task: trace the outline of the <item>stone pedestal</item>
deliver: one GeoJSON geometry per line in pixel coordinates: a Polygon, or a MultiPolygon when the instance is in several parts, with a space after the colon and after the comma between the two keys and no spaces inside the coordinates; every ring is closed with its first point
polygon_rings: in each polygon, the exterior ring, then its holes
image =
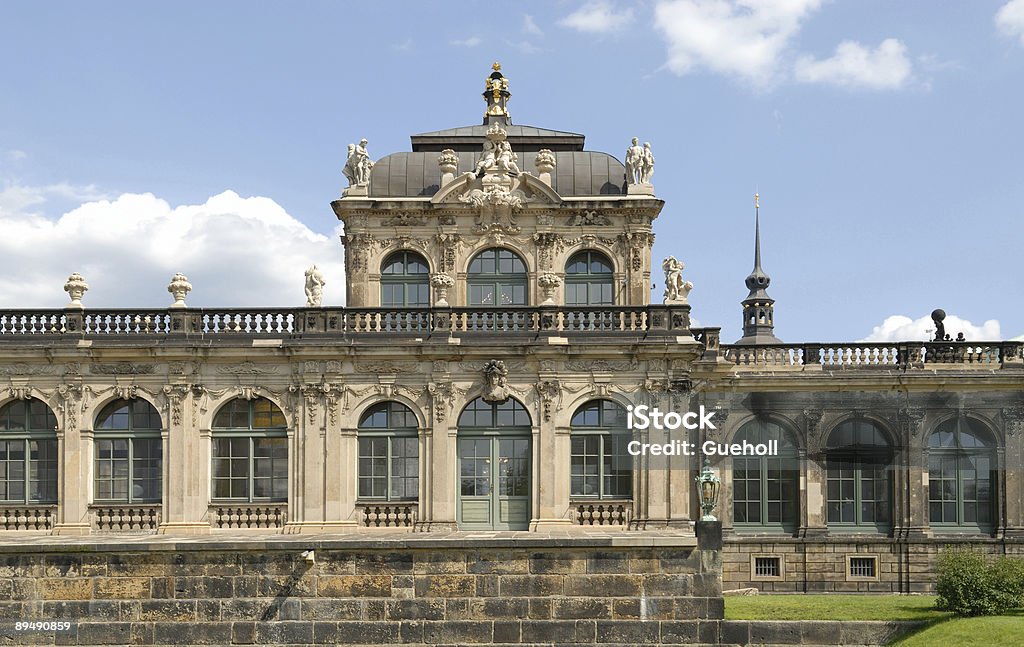
{"type": "Polygon", "coordinates": [[[627,195],[639,195],[654,196],[654,188],[652,183],[639,183],[637,184],[627,184],[627,195]]]}

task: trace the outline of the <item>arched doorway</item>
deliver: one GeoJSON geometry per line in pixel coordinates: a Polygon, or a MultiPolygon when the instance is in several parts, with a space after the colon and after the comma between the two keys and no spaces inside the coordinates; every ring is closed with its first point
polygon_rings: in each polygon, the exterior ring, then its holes
{"type": "Polygon", "coordinates": [[[459,418],[457,451],[458,455],[459,485],[457,511],[457,521],[462,529],[517,530],[528,530],[531,517],[530,493],[531,483],[531,421],[528,413],[521,403],[511,398],[502,403],[489,403],[478,397],[465,408],[459,418]]]}

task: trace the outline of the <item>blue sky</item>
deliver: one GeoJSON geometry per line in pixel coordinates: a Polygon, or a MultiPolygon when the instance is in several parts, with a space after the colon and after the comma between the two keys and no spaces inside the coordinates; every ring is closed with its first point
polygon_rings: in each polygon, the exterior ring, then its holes
{"type": "Polygon", "coordinates": [[[313,261],[326,270],[326,303],[343,301],[342,250],[329,202],[340,194],[345,145],[366,136],[373,158],[409,148],[409,134],[478,122],[482,113],[481,85],[492,61],[500,59],[514,94],[509,106],[514,122],[585,133],[588,147],[622,156],[632,136],[651,142],[657,161],[653,185],[667,204],[656,225],[655,259],[672,254],[686,262],[694,316],[704,325],[721,325],[727,342],[739,337],[740,305],[752,257],[753,192],[760,191],[764,264],[776,302],[776,334],[785,341],[846,340],[923,334],[928,312],[939,306],[951,314],[947,331],[1008,338],[1024,333],[1020,280],[1024,191],[1024,141],[1020,113],[1024,72],[1024,0],[942,2],[927,0],[686,0],[610,4],[575,0],[539,3],[128,2],[0,3],[0,250],[0,306],[61,307],[67,300],[60,288],[69,272],[80,271],[90,283],[86,306],[168,305],[167,280],[179,270],[193,281],[190,305],[302,305],[302,272],[313,261]]]}

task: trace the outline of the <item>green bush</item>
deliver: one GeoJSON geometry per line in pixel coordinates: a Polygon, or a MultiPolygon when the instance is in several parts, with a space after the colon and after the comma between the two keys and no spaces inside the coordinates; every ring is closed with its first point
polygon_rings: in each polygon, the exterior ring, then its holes
{"type": "Polygon", "coordinates": [[[983,555],[960,549],[946,549],[939,556],[936,589],[938,597],[936,605],[939,610],[951,611],[961,616],[996,615],[1024,606],[1024,560],[1004,557],[989,562],[983,555]]]}

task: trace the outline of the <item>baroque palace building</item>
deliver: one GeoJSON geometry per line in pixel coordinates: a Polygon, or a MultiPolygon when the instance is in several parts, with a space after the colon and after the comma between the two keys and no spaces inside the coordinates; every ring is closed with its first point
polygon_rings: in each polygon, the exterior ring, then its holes
{"type": "Polygon", "coordinates": [[[691,328],[682,265],[672,258],[652,267],[653,225],[665,205],[653,191],[651,150],[634,140],[623,163],[608,153],[585,150],[583,134],[513,124],[507,109],[508,83],[497,65],[486,81],[483,123],[412,136],[412,149],[371,161],[365,140],[350,147],[345,173],[351,185],[331,206],[345,227],[346,307],[321,306],[319,272],[307,271],[307,308],[190,308],[183,301],[191,285],[179,274],[169,288],[177,301],[168,309],[91,309],[80,302],[87,284],[75,274],[66,287],[73,301],[62,309],[0,311],[0,529],[9,537],[44,535],[203,534],[344,533],[348,532],[559,531],[569,544],[605,528],[654,535],[667,529],[689,534],[701,511],[694,484],[699,456],[631,456],[626,443],[686,439],[698,445],[777,441],[778,456],[714,456],[712,463],[724,485],[716,513],[723,522],[725,587],[754,586],[767,590],[909,591],[929,588],[933,556],[942,545],[968,542],[992,553],[1023,552],[1024,513],[1021,453],[1024,446],[1024,361],[1020,342],[937,341],[904,343],[784,343],[774,336],[774,307],[757,240],[742,311],[744,336],[734,345],[720,343],[718,328],[691,328]],[[713,410],[716,429],[630,432],[625,408],[640,403],[676,411],[713,410]],[[651,303],[652,274],[668,286],[661,303],[651,303]]]}

